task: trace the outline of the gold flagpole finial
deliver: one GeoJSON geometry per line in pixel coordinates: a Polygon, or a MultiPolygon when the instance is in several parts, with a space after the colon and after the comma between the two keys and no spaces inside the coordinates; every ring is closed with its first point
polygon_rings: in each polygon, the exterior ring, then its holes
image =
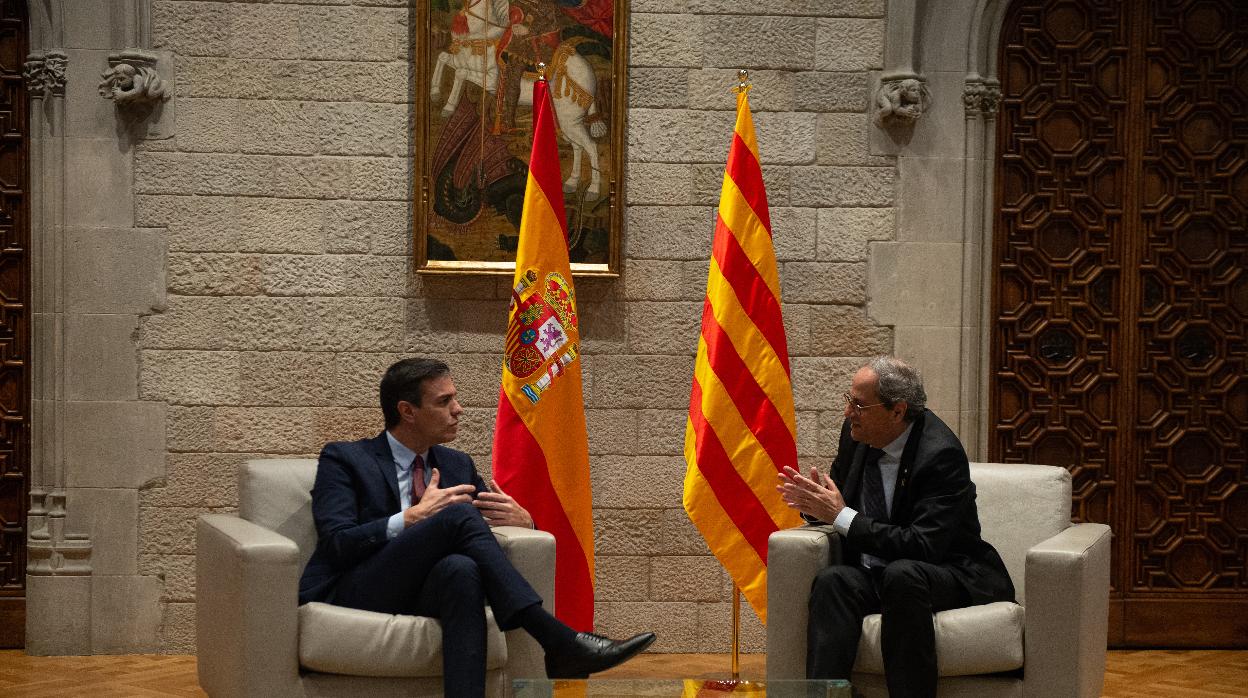
{"type": "Polygon", "coordinates": [[[539,77],[540,81],[546,81],[547,79],[546,71],[547,67],[546,63],[540,61],[537,65],[537,70],[539,77]]]}
{"type": "Polygon", "coordinates": [[[751,86],[749,80],[748,69],[740,69],[738,72],[738,82],[732,91],[739,93],[750,91],[751,86]]]}

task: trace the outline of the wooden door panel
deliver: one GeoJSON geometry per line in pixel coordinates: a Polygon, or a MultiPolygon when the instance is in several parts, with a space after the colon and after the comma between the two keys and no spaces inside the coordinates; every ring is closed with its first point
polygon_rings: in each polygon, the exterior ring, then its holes
{"type": "Polygon", "coordinates": [[[994,428],[991,439],[993,461],[1059,464],[1073,471],[1076,519],[1114,524],[1121,482],[1115,467],[1120,455],[1117,437],[1123,367],[1121,295],[1123,219],[1127,157],[1127,63],[1129,44],[1116,2],[1082,10],[1069,4],[1047,15],[1043,2],[1015,8],[1001,70],[1002,92],[998,149],[997,231],[995,239],[994,428]]]}
{"type": "Polygon", "coordinates": [[[28,98],[22,75],[23,63],[27,54],[27,31],[23,1],[7,0],[0,2],[0,647],[19,647],[23,644],[25,620],[26,510],[28,506],[30,377],[29,302],[28,136],[28,98]]]}
{"type": "Polygon", "coordinates": [[[1149,127],[1142,135],[1142,170],[1151,174],[1143,180],[1138,237],[1142,243],[1137,385],[1133,435],[1139,466],[1132,479],[1136,510],[1130,533],[1131,591],[1208,591],[1207,598],[1248,590],[1248,530],[1239,519],[1248,501],[1246,435],[1248,431],[1248,316],[1242,303],[1248,279],[1248,191],[1235,185],[1248,179],[1248,85],[1237,81],[1248,73],[1248,16],[1243,3],[1154,2],[1145,26],[1143,120],[1149,127]]]}
{"type": "Polygon", "coordinates": [[[1248,601],[1248,304],[1248,4],[1231,0],[1156,0],[1136,3],[1021,0],[1012,4],[1003,29],[1000,63],[1003,98],[999,117],[992,353],[993,369],[991,459],[1061,464],[1075,475],[1075,519],[1109,523],[1114,529],[1111,640],[1121,644],[1248,646],[1248,601]]]}

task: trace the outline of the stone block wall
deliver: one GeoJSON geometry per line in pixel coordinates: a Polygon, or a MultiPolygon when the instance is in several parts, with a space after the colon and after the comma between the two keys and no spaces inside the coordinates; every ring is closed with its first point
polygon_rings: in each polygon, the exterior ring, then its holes
{"type": "MultiPolygon", "coordinates": [[[[161,581],[162,647],[167,652],[194,652],[194,518],[205,511],[228,511],[237,505],[235,469],[243,459],[260,456],[314,456],[325,441],[374,435],[381,427],[375,383],[392,360],[416,353],[443,356],[453,364],[466,413],[458,442],[488,476],[510,278],[417,276],[411,262],[413,4],[406,0],[324,0],[257,2],[153,0],[152,43],[176,58],[176,136],[141,142],[134,163],[136,225],[159,232],[167,249],[167,303],[138,322],[138,400],[165,404],[165,476],[138,493],[138,572],[161,581]]],[[[868,74],[882,65],[884,0],[632,0],[625,232],[620,279],[577,279],[583,319],[585,392],[595,507],[598,629],[611,635],[656,629],[659,652],[723,652],[729,648],[731,583],[681,509],[683,435],[714,217],[733,120],[735,70],[751,68],[756,126],[772,215],[792,361],[802,466],[828,463],[841,420],[841,394],[861,357],[893,349],[893,333],[867,315],[868,241],[893,239],[896,161],[868,152],[868,74]]],[[[763,650],[763,631],[750,611],[744,611],[745,651],[763,650]]]]}

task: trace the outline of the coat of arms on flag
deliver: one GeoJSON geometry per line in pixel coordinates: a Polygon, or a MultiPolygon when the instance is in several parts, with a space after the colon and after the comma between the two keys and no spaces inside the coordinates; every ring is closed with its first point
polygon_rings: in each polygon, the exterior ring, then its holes
{"type": "Polygon", "coordinates": [[[540,270],[531,268],[519,275],[520,279],[513,290],[511,319],[506,338],[505,368],[516,378],[526,380],[536,375],[535,379],[524,384],[521,389],[531,402],[536,403],[544,390],[550,386],[578,356],[578,345],[569,339],[578,326],[574,290],[564,276],[557,272],[548,272],[543,279],[540,270]]]}

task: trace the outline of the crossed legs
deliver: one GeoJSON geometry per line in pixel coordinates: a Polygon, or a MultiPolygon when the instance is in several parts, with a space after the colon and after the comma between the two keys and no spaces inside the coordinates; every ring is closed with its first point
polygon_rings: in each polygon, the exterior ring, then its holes
{"type": "Polygon", "coordinates": [[[508,561],[489,528],[474,507],[464,504],[448,507],[432,517],[408,527],[376,554],[342,576],[332,599],[333,604],[387,613],[420,615],[438,618],[442,627],[444,688],[446,695],[473,696],[483,695],[486,663],[486,628],[484,604],[488,601],[502,630],[519,627],[519,614],[542,600],[508,561]]]}
{"type": "Polygon", "coordinates": [[[341,577],[330,600],[333,604],[388,613],[424,615],[438,618],[442,624],[444,692],[451,696],[474,696],[483,695],[486,657],[484,602],[488,602],[500,629],[524,628],[544,649],[547,674],[553,678],[583,677],[619,664],[647,648],[655,638],[654,633],[642,633],[622,641],[574,631],[542,608],[542,599],[513,567],[479,512],[470,504],[449,506],[424,521],[408,527],[376,553],[341,577]]]}
{"type": "Polygon", "coordinates": [[[887,565],[882,572],[873,573],[857,565],[834,565],[821,570],[813,582],[809,606],[807,678],[849,679],[857,653],[863,617],[873,613],[882,613],[882,647],[886,681],[891,697],[936,695],[937,669],[932,613],[938,611],[970,605],[969,596],[947,568],[913,560],[898,560],[887,565]]]}

